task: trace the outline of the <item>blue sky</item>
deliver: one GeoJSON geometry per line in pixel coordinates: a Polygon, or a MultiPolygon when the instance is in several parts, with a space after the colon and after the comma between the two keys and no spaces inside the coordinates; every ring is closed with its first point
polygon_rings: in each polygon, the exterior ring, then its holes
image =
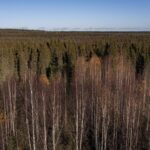
{"type": "Polygon", "coordinates": [[[127,28],[150,29],[150,0],[0,0],[0,28],[24,28],[22,27],[35,29],[42,28],[48,29],[61,28],[79,28],[83,29],[88,28],[127,28]]]}

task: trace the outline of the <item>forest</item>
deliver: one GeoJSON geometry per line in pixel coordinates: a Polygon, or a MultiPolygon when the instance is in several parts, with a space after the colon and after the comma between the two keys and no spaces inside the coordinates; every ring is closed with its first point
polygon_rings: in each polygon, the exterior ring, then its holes
{"type": "Polygon", "coordinates": [[[29,30],[0,29],[0,34],[0,150],[150,150],[150,32],[52,32],[29,30]]]}

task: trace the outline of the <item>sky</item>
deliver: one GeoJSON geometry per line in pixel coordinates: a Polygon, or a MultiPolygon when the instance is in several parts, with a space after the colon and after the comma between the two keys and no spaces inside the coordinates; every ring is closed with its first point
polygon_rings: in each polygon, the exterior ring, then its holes
{"type": "Polygon", "coordinates": [[[122,29],[129,30],[150,30],[150,0],[0,0],[0,28],[21,28],[38,29],[57,30],[61,29],[63,30],[67,29],[90,30],[94,29],[97,30],[101,29],[112,30],[118,30],[122,29]]]}

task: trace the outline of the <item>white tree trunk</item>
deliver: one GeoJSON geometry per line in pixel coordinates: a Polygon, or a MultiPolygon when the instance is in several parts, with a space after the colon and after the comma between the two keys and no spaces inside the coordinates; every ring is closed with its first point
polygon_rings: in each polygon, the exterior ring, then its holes
{"type": "Polygon", "coordinates": [[[32,115],[31,113],[32,117],[32,136],[33,150],[36,150],[36,144],[35,131],[35,114],[34,116],[35,111],[34,102],[33,89],[33,77],[30,76],[29,85],[30,83],[30,95],[31,103],[31,107],[32,111],[31,109],[32,115]]]}
{"type": "Polygon", "coordinates": [[[46,110],[45,97],[44,93],[42,92],[43,108],[43,117],[44,131],[44,150],[47,150],[47,133],[46,122],[47,124],[46,117],[46,110]]]}

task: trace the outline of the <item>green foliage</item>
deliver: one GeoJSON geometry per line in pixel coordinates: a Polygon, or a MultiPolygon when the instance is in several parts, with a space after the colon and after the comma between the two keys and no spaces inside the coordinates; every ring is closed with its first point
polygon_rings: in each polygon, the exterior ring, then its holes
{"type": "Polygon", "coordinates": [[[56,50],[53,50],[51,53],[49,66],[46,68],[46,74],[48,78],[50,78],[54,76],[58,71],[59,69],[59,65],[58,60],[59,62],[58,57],[56,53],[56,50]]]}
{"type": "Polygon", "coordinates": [[[5,80],[6,77],[14,75],[14,74],[20,78],[29,69],[38,74],[46,74],[50,78],[56,73],[63,70],[63,68],[68,68],[72,69],[77,60],[78,56],[85,56],[87,61],[91,58],[93,54],[94,54],[103,59],[107,57],[105,56],[111,55],[112,57],[118,54],[122,54],[126,55],[135,67],[140,66],[139,60],[140,58],[144,59],[144,67],[150,62],[150,37],[149,33],[102,33],[96,32],[98,33],[72,32],[64,32],[60,33],[50,32],[30,31],[8,30],[0,30],[1,35],[0,42],[0,55],[1,59],[0,68],[1,80],[5,80]],[[68,65],[64,65],[62,57],[64,57],[66,51],[69,55],[70,59],[68,65]]]}
{"type": "Polygon", "coordinates": [[[7,150],[17,150],[17,142],[15,136],[9,136],[7,148],[7,150]]]}
{"type": "Polygon", "coordinates": [[[63,73],[66,73],[67,82],[70,83],[71,83],[72,76],[73,74],[73,70],[74,66],[72,62],[72,58],[70,54],[68,54],[70,53],[66,51],[66,53],[65,51],[62,57],[63,63],[63,71],[62,69],[63,73]]]}
{"type": "Polygon", "coordinates": [[[15,61],[14,59],[15,63],[15,68],[17,73],[17,77],[20,79],[21,78],[20,69],[20,58],[18,54],[18,52],[16,52],[15,55],[15,61]]]}
{"type": "Polygon", "coordinates": [[[69,150],[74,148],[74,140],[71,135],[71,132],[68,131],[64,129],[61,134],[58,146],[58,150],[69,150]]]}

